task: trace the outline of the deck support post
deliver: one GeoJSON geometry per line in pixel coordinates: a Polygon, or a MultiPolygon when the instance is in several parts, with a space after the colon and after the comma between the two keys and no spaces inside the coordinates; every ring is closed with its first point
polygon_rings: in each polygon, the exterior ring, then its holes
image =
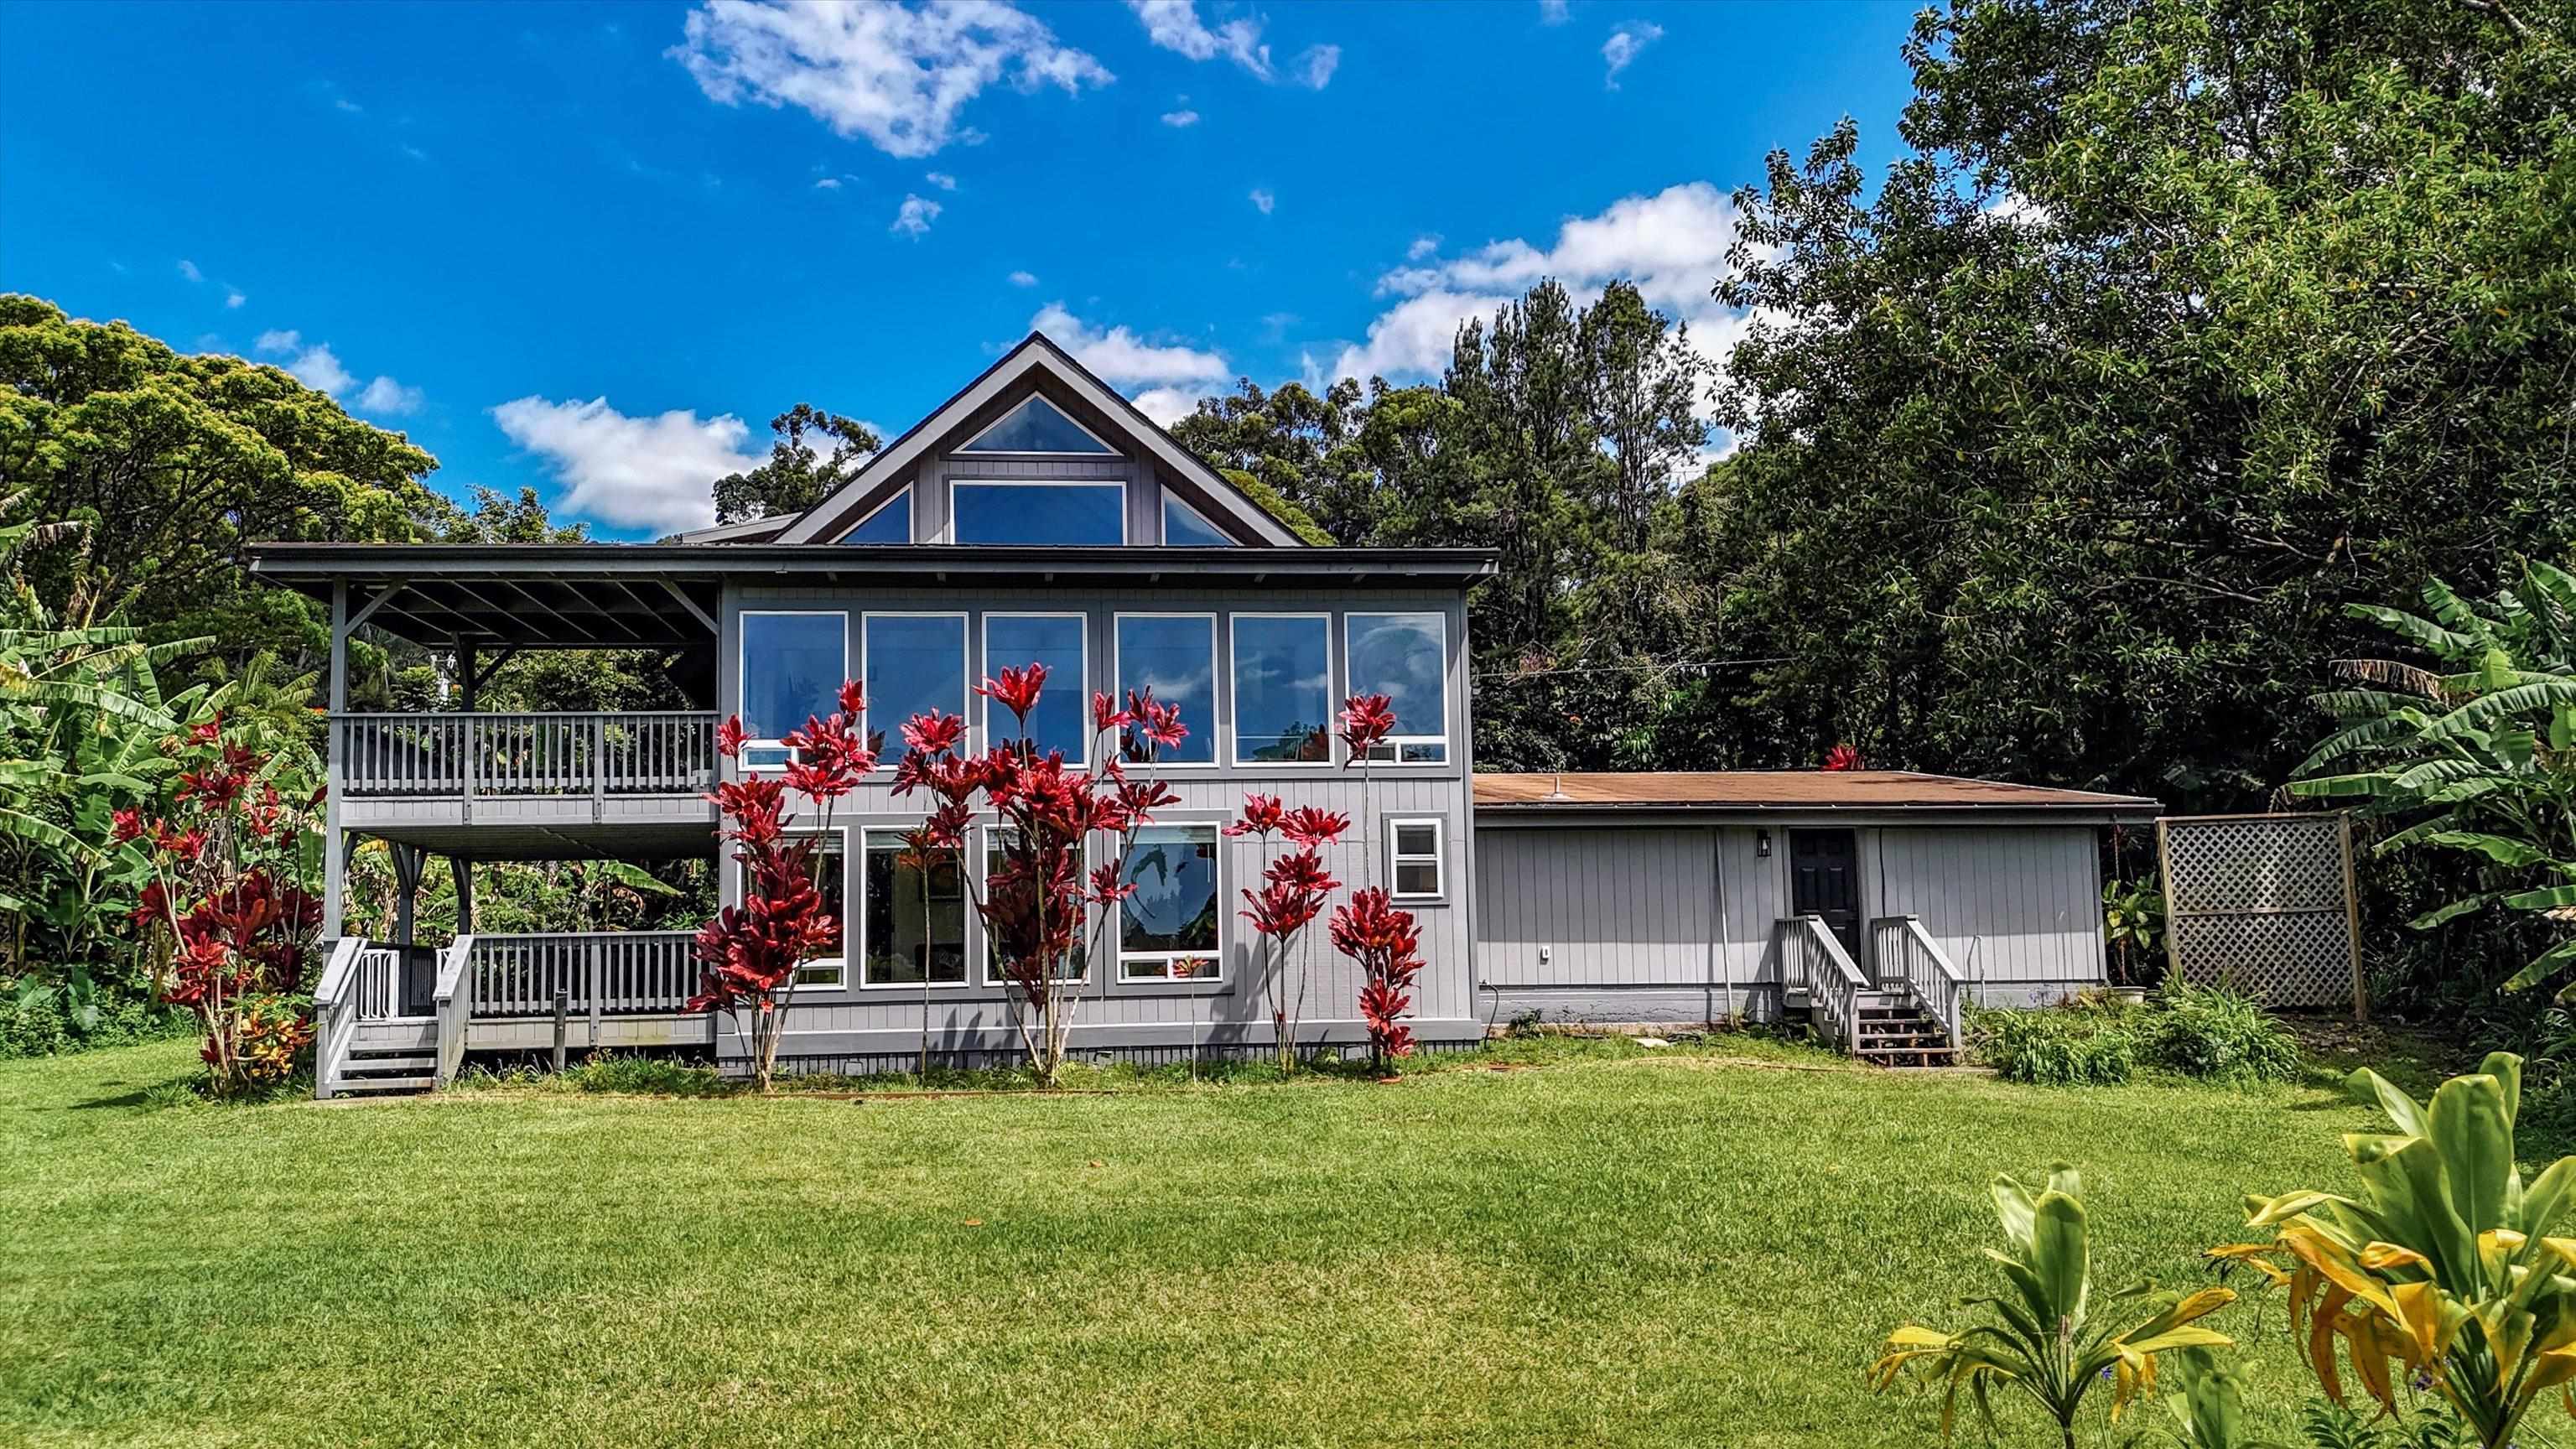
{"type": "Polygon", "coordinates": [[[459,937],[474,934],[474,922],[471,862],[461,857],[450,857],[450,863],[456,902],[456,923],[455,934],[459,937]]]}
{"type": "Polygon", "coordinates": [[[324,832],[324,885],[322,934],[325,939],[337,939],[344,931],[343,879],[346,847],[341,822],[344,761],[342,757],[339,722],[348,709],[348,682],[349,588],[344,580],[332,584],[327,694],[329,716],[333,724],[326,742],[326,798],[324,832]]]}
{"type": "Polygon", "coordinates": [[[393,939],[395,944],[407,947],[414,944],[418,894],[425,867],[425,853],[420,847],[399,842],[388,842],[397,887],[393,939]]]}

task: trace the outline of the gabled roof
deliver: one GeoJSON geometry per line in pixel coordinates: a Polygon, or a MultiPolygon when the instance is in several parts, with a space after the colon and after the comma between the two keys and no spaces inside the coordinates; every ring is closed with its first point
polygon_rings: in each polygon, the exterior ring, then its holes
{"type": "Polygon", "coordinates": [[[1739,810],[1954,812],[2031,812],[2144,820],[2161,812],[2159,801],[2141,797],[1894,770],[1816,771],[1770,771],[1525,774],[1479,773],[1473,779],[1474,807],[1480,812],[1739,810]]]}
{"type": "Polygon", "coordinates": [[[1220,527],[1250,542],[1268,546],[1307,547],[1288,526],[1192,453],[1044,334],[1034,331],[999,360],[870,459],[850,481],[803,514],[728,525],[681,535],[682,542],[769,542],[803,544],[832,542],[857,522],[947,436],[982,409],[1026,386],[1033,375],[1041,375],[1109,420],[1127,434],[1127,447],[1187,484],[1198,496],[1188,500],[1220,527]]]}

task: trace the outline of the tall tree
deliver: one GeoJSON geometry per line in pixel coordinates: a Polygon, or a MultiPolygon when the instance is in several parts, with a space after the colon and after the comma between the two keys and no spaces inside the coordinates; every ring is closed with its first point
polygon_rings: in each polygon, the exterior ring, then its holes
{"type": "Polygon", "coordinates": [[[1171,435],[1213,466],[1242,472],[1302,509],[1336,539],[1357,541],[1373,531],[1373,492],[1371,472],[1358,450],[1359,432],[1369,413],[1358,382],[1344,378],[1319,394],[1294,381],[1266,393],[1248,378],[1239,380],[1236,392],[1201,400],[1194,411],[1171,426],[1171,435]]]}
{"type": "Polygon", "coordinates": [[[755,468],[720,478],[711,486],[719,524],[798,513],[814,506],[858,472],[883,443],[866,424],[800,402],[770,422],[777,436],[768,460],[755,468]]]}

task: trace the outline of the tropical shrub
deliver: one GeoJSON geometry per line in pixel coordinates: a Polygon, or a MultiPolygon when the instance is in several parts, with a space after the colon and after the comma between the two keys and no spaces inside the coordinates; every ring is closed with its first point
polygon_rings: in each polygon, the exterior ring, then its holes
{"type": "Polygon", "coordinates": [[[2040,1409],[2072,1449],[2078,1417],[2090,1393],[2107,1387],[2115,1422],[2134,1396],[2154,1388],[2158,1355],[2181,1350],[2229,1346],[2232,1341],[2198,1322],[2235,1300],[2228,1288],[2205,1288],[2187,1295],[2159,1292],[2144,1284],[2106,1297],[2099,1306],[2090,1299],[2089,1226],[2077,1172],[2061,1162],[2037,1188],[2000,1175],[1991,1189],[2008,1249],[1989,1253],[2008,1279],[2009,1292],[1967,1302],[1990,1309],[1995,1320],[1955,1332],[1908,1324],[1893,1331],[1869,1377],[1881,1393],[1909,1374],[1944,1391],[1942,1430],[1951,1433],[1962,1389],[1969,1391],[1990,1439],[1995,1431],[1994,1397],[2000,1392],[2021,1397],[2040,1409]],[[2096,1316],[2096,1306],[2117,1311],[2096,1316]]]}
{"type": "Polygon", "coordinates": [[[2148,1010],[2136,1017],[2145,1058],[2162,1069],[2198,1079],[2233,1083],[2293,1081],[2304,1064],[2296,1039],[2252,997],[2221,987],[2201,987],[2175,979],[2160,988],[2148,1010]]]}
{"type": "MultiPolygon", "coordinates": [[[[1329,933],[1337,951],[1360,967],[1361,983],[1356,1004],[1369,1036],[1372,1065],[1382,1067],[1388,1058],[1409,1055],[1413,1048],[1412,1032],[1401,1018],[1412,1006],[1409,992],[1424,963],[1419,954],[1419,933],[1413,913],[1394,906],[1386,887],[1370,882],[1334,913],[1329,933]]],[[[1376,746],[1396,729],[1397,717],[1388,695],[1352,695],[1341,712],[1339,733],[1347,749],[1345,769],[1356,763],[1363,772],[1363,815],[1367,816],[1374,785],[1367,772],[1376,746]]],[[[1377,830],[1365,824],[1364,867],[1377,830]]]]}
{"type": "Polygon", "coordinates": [[[2138,1033],[2133,1020],[2143,1010],[2109,998],[2078,997],[2038,1010],[1989,1010],[1973,1013],[1970,1024],[1977,1054],[2006,1080],[2052,1086],[2109,1086],[2130,1080],[2138,1068],[2138,1033]]]}
{"type": "Polygon", "coordinates": [[[2152,875],[2133,881],[2107,880],[2101,889],[2105,932],[2114,980],[2123,985],[2140,984],[2164,946],[2165,900],[2161,881],[2152,875]]]}
{"type": "Polygon", "coordinates": [[[1330,892],[1341,884],[1325,870],[1319,850],[1337,842],[1350,825],[1349,817],[1309,806],[1287,811],[1279,797],[1248,794],[1240,818],[1223,828],[1227,837],[1255,837],[1263,854],[1261,889],[1240,891],[1248,909],[1241,912],[1256,934],[1256,961],[1272,1015],[1275,1057],[1282,1072],[1294,1071],[1298,1061],[1297,1038],[1306,996],[1305,964],[1293,951],[1305,928],[1319,915],[1330,892]],[[1294,848],[1274,858],[1270,840],[1277,833],[1294,848]],[[1288,966],[1293,960],[1298,967],[1294,991],[1289,990],[1288,966]]]}
{"type": "Polygon", "coordinates": [[[1979,1056],[2007,1080],[2056,1086],[2097,1086],[2126,1082],[2146,1068],[2198,1079],[2239,1084],[2296,1079],[2303,1063],[2296,1039],[2253,998],[2229,989],[2169,981],[2143,1004],[2106,992],[2083,993],[2041,1010],[1982,1010],[1971,1015],[1971,1031],[1979,1056]]]}
{"type": "Polygon", "coordinates": [[[2215,1249],[2213,1257],[2249,1263],[2290,1290],[2289,1327],[2321,1389],[2341,1403],[2351,1382],[2382,1410],[2394,1414],[2410,1381],[2444,1401],[2482,1449],[2505,1449],[2537,1402],[2576,1383],[2576,1243],[2565,1234],[2576,1199],[2576,1157],[2561,1157],[2526,1184],[2517,1165],[2515,1130],[2521,1090],[2521,1059],[2495,1052],[2473,1073],[2446,1080],[2424,1104],[2366,1068],[2348,1079],[2354,1097],[2382,1108],[2394,1130],[2343,1137],[2362,1188],[2358,1196],[2314,1189],[2247,1198],[2250,1227],[2271,1230],[2271,1239],[2215,1249]]]}

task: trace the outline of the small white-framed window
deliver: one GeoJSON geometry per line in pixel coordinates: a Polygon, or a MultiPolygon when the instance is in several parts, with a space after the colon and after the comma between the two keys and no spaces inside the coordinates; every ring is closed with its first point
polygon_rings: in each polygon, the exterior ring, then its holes
{"type": "Polygon", "coordinates": [[[903,829],[871,828],[863,832],[862,919],[858,926],[863,989],[962,985],[966,984],[965,891],[958,851],[935,852],[925,871],[914,859],[903,829]]]}
{"type": "Polygon", "coordinates": [[[867,612],[863,617],[863,684],[866,702],[864,729],[886,736],[880,767],[891,769],[907,752],[899,730],[915,714],[936,713],[965,717],[967,709],[967,615],[961,612],[867,612]]]}
{"type": "MultiPolygon", "coordinates": [[[[1004,668],[1023,669],[1034,663],[1046,664],[1048,671],[1037,705],[1024,725],[1037,752],[1061,750],[1069,763],[1086,764],[1092,734],[1088,674],[1088,616],[1081,613],[1055,613],[988,613],[983,616],[983,676],[992,679],[1004,668]]],[[[1020,725],[1003,707],[986,698],[982,702],[983,743],[987,748],[1010,741],[1020,725]]]]}
{"type": "Polygon", "coordinates": [[[842,536],[840,543],[847,545],[877,545],[908,544],[912,542],[912,493],[910,487],[905,486],[842,536]]]}
{"type": "MultiPolygon", "coordinates": [[[[1150,689],[1154,700],[1178,706],[1185,735],[1178,745],[1153,749],[1155,767],[1213,766],[1216,762],[1216,616],[1212,613],[1166,614],[1118,613],[1114,620],[1114,680],[1122,707],[1129,692],[1150,689]]],[[[1125,751],[1132,758],[1142,757],[1142,748],[1125,751]]]]}
{"type": "Polygon", "coordinates": [[[800,964],[790,976],[791,991],[842,990],[849,984],[846,963],[852,927],[845,910],[846,892],[846,829],[837,828],[819,835],[815,857],[824,911],[842,926],[843,957],[813,959],[800,964]]]}
{"type": "Polygon", "coordinates": [[[961,545],[1109,546],[1127,543],[1125,485],[1117,481],[1020,480],[963,478],[951,481],[948,540],[961,545]]]}
{"type": "Polygon", "coordinates": [[[753,771],[785,768],[791,752],[780,742],[782,735],[802,727],[810,717],[828,716],[838,708],[839,689],[849,676],[848,615],[839,611],[745,611],[739,616],[738,665],[739,713],[747,739],[739,758],[744,769],[753,771]]]}
{"type": "Polygon", "coordinates": [[[1122,982],[1218,980],[1223,978],[1221,848],[1219,828],[1215,823],[1171,823],[1147,825],[1137,831],[1123,866],[1122,879],[1135,890],[1119,906],[1118,974],[1122,982]]]}
{"type": "Polygon", "coordinates": [[[1238,765],[1330,768],[1333,754],[1329,615],[1236,613],[1229,618],[1232,672],[1233,760],[1238,765]]]}
{"type": "Polygon", "coordinates": [[[956,450],[962,454],[1038,455],[1116,457],[1119,452],[1043,396],[1032,395],[956,450]]]}
{"type": "Polygon", "coordinates": [[[1167,491],[1163,496],[1163,544],[1176,547],[1236,547],[1236,541],[1216,528],[1197,509],[1167,491]]]}
{"type": "MultiPolygon", "coordinates": [[[[981,883],[986,910],[1008,917],[1011,903],[1005,898],[996,899],[992,884],[1004,863],[1002,850],[1013,832],[1006,826],[986,825],[980,828],[984,842],[981,883]]],[[[1057,974],[1064,983],[1083,984],[1090,980],[1088,955],[1091,944],[1089,907],[1085,905],[1083,928],[1077,932],[1074,948],[1057,974]]],[[[989,919],[983,926],[983,977],[986,987],[999,987],[1008,984],[1000,966],[1000,953],[989,919]]],[[[1076,878],[1087,883],[1088,842],[1076,858],[1076,878]]]]}
{"type": "Polygon", "coordinates": [[[1444,821],[1439,817],[1395,817],[1387,822],[1392,897],[1397,899],[1428,900],[1445,897],[1444,821]]]}
{"type": "Polygon", "coordinates": [[[1371,760],[1409,764],[1440,764],[1448,761],[1446,726],[1446,614],[1426,612],[1350,613],[1345,616],[1345,666],[1351,695],[1387,695],[1396,719],[1395,730],[1370,752],[1371,760]]]}

